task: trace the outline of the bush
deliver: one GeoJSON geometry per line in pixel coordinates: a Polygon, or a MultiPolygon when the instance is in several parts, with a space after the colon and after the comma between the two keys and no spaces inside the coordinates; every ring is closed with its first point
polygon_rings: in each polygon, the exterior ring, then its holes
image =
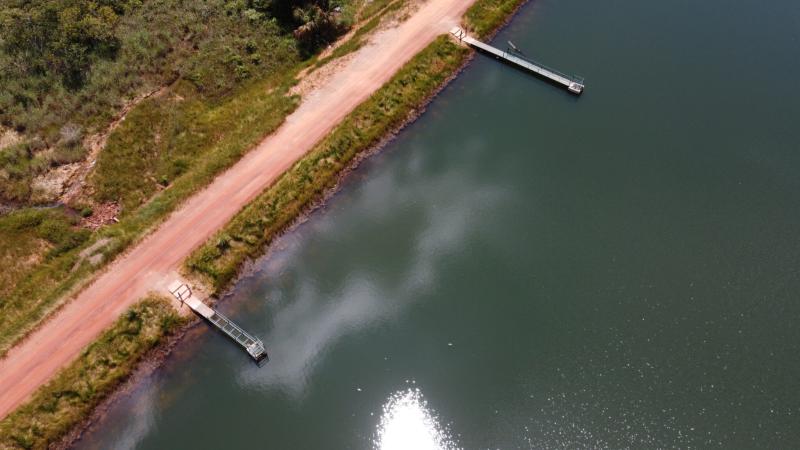
{"type": "Polygon", "coordinates": [[[59,144],[66,147],[73,147],[81,143],[82,135],[82,130],[80,126],[70,123],[68,123],[61,128],[60,133],[60,139],[59,144]]]}

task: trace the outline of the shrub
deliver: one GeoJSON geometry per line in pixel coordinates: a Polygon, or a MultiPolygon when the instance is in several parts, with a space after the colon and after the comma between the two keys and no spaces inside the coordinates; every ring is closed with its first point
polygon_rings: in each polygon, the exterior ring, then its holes
{"type": "Polygon", "coordinates": [[[60,128],[60,139],[59,144],[60,144],[66,147],[73,147],[80,144],[82,136],[82,131],[81,127],[73,123],[69,123],[60,128]]]}

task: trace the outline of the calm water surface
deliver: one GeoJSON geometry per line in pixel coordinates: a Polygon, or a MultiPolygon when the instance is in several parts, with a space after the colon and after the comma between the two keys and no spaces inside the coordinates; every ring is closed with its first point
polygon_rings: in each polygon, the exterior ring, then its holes
{"type": "Polygon", "coordinates": [[[282,239],[220,306],[267,343],[272,362],[258,369],[237,348],[202,324],[164,365],[122,400],[77,447],[89,449],[246,449],[650,448],[663,447],[800,448],[800,100],[800,3],[795,0],[675,0],[534,0],[494,42],[511,41],[550,65],[586,76],[587,92],[579,98],[480,56],[397,141],[362,166],[324,209],[282,239]]]}

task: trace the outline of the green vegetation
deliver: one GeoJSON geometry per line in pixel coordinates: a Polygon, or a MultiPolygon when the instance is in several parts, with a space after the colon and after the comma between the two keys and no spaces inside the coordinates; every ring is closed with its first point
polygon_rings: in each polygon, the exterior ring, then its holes
{"type": "MultiPolygon", "coordinates": [[[[273,41],[265,40],[272,56],[268,65],[247,42],[242,42],[248,58],[223,58],[235,77],[216,80],[213,56],[206,65],[186,63],[192,58],[177,58],[166,72],[139,77],[106,106],[87,97],[69,107],[53,109],[61,118],[36,122],[43,133],[0,151],[0,198],[7,198],[4,182],[82,158],[82,130],[109,119],[122,98],[142,86],[153,87],[175,79],[167,94],[149,99],[138,106],[110,138],[92,179],[97,201],[118,200],[125,206],[123,220],[92,235],[76,227],[78,216],[92,216],[92,206],[82,203],[70,208],[28,209],[0,217],[0,261],[8,268],[0,277],[0,355],[33,328],[61,298],[100,266],[131,245],[184,200],[241,157],[244,152],[280,125],[284,117],[296,107],[297,99],[286,95],[297,71],[310,63],[300,60],[305,49],[299,37],[295,44],[275,29],[275,18],[268,18],[269,2],[243,0],[224,2],[226,14],[236,20],[267,21],[273,41]],[[79,125],[49,126],[79,116],[86,120],[79,125]],[[47,129],[57,129],[56,145],[47,140],[47,129]],[[96,108],[89,115],[80,111],[89,106],[96,108]]],[[[358,154],[377,144],[386,133],[401,125],[464,61],[469,51],[441,37],[419,54],[272,186],[245,208],[221,231],[186,262],[189,269],[209,279],[218,291],[232,280],[245,260],[260,254],[268,243],[329,187],[358,154]]],[[[164,299],[149,298],[131,309],[82,354],[79,359],[36,393],[33,399],[0,422],[0,448],[45,448],[79,422],[129,374],[141,357],[183,322],[164,299]]],[[[106,43],[107,35],[100,32],[97,45],[84,48],[90,74],[82,78],[83,87],[71,93],[66,88],[77,79],[62,74],[61,88],[41,94],[52,102],[55,95],[91,95],[90,86],[99,67],[112,64],[126,45],[106,43]]],[[[468,25],[482,36],[499,26],[520,1],[479,0],[467,13],[468,25]]],[[[77,11],[89,17],[100,16],[118,30],[127,17],[144,10],[141,1],[113,4],[97,1],[77,11]]],[[[401,1],[381,0],[366,17],[373,16],[335,56],[357,49],[385,12],[399,8],[401,1]]],[[[8,106],[18,99],[8,103],[8,92],[0,93],[0,121],[21,131],[34,129],[11,121],[8,106]]],[[[322,6],[306,3],[311,9],[291,20],[328,23],[322,6]]],[[[343,2],[342,24],[359,15],[352,2],[343,2]]],[[[159,36],[164,56],[179,51],[169,43],[168,34],[159,36]]],[[[0,48],[6,31],[8,11],[0,10],[0,48]]],[[[20,115],[46,112],[53,103],[41,102],[20,115]]],[[[30,195],[29,184],[18,183],[18,198],[30,195]]],[[[181,23],[176,17],[162,18],[161,28],[181,23]]],[[[163,0],[144,3],[163,7],[183,2],[163,0]]],[[[28,2],[0,0],[0,8],[12,3],[20,8],[28,2]]],[[[0,65],[7,64],[11,54],[0,50],[0,65]]],[[[184,46],[189,55],[198,50],[197,44],[184,46]]],[[[15,76],[0,72],[0,84],[15,76]]],[[[215,1],[192,6],[203,9],[215,1]]],[[[143,48],[154,48],[144,39],[143,48]]],[[[65,6],[83,2],[64,1],[65,6]]]]}
{"type": "MultiPolygon", "coordinates": [[[[215,175],[230,166],[265,136],[275,130],[298,103],[298,98],[286,95],[298,70],[304,66],[295,37],[285,34],[262,12],[254,16],[263,26],[261,37],[246,37],[251,23],[240,19],[253,14],[245,6],[253,3],[210,1],[206,3],[164,0],[137,6],[119,21],[131,20],[138,13],[146,23],[138,33],[143,47],[150,49],[151,25],[166,34],[164,45],[187,53],[170,56],[182,75],[163,95],[154,96],[140,103],[111,135],[90,179],[93,197],[72,206],[76,212],[68,223],[75,225],[77,215],[92,215],[91,201],[118,201],[123,207],[120,223],[105,227],[90,237],[85,231],[73,230],[86,242],[73,248],[41,239],[35,231],[0,234],[10,239],[0,239],[0,261],[9,261],[13,266],[3,274],[3,287],[0,291],[0,356],[35,327],[67,294],[164,218],[187,197],[209,183],[215,175]],[[181,29],[193,37],[202,32],[208,34],[201,42],[192,44],[186,50],[166,38],[181,29]],[[248,73],[248,78],[230,78],[237,70],[248,73]],[[221,33],[212,33],[208,25],[220,26],[221,33]],[[216,3],[228,5],[224,8],[210,8],[216,3]]],[[[0,176],[0,190],[9,185],[24,198],[30,193],[30,177],[53,166],[48,156],[62,151],[47,149],[43,139],[36,137],[0,151],[0,176]],[[13,165],[19,165],[18,177],[8,177],[13,165]]],[[[67,127],[58,134],[69,134],[70,148],[82,152],[80,128],[67,127]]],[[[92,75],[83,89],[72,93],[63,91],[64,97],[91,95],[92,75]]],[[[119,62],[97,60],[91,68],[91,74],[119,62]]],[[[0,120],[8,112],[0,100],[0,120]]],[[[121,51],[128,47],[122,38],[121,51]]],[[[147,84],[148,76],[137,80],[147,84]]]]}
{"type": "MultiPolygon", "coordinates": [[[[161,191],[145,204],[128,212],[119,223],[101,229],[80,247],[62,249],[51,258],[45,259],[27,271],[17,272],[11,284],[15,287],[7,292],[0,293],[0,354],[5,353],[11,345],[31,330],[57,303],[71,289],[97,269],[97,265],[91,263],[87,255],[81,256],[80,252],[102,240],[108,242],[93,253],[101,256],[99,264],[105,264],[139,238],[151,227],[160,222],[186,198],[209,183],[217,174],[237,161],[242,155],[279,126],[286,115],[296,107],[297,98],[284,96],[289,84],[276,86],[274,81],[267,79],[247,86],[214,107],[198,115],[199,126],[209,130],[205,136],[184,137],[162,157],[152,160],[143,159],[139,162],[145,169],[114,165],[100,172],[104,160],[98,163],[98,176],[108,170],[117,174],[119,183],[130,183],[125,187],[133,189],[120,195],[124,202],[137,207],[147,192],[135,180],[146,174],[173,176],[176,165],[180,168],[181,158],[192,158],[185,173],[175,179],[167,178],[169,187],[161,191]],[[140,186],[138,191],[130,186],[140,186]]],[[[147,114],[146,107],[142,116],[135,115],[130,122],[132,130],[121,127],[121,134],[145,132],[158,121],[160,116],[147,114]]],[[[4,241],[0,241],[0,255],[12,254],[11,247],[4,241]]],[[[109,154],[117,156],[118,162],[126,158],[114,154],[117,150],[111,145],[109,154]]],[[[128,159],[137,162],[139,157],[134,155],[128,159]]]]}
{"type": "Polygon", "coordinates": [[[77,218],[68,214],[64,210],[58,209],[25,210],[0,217],[0,240],[3,244],[3,251],[0,255],[0,265],[3,269],[0,273],[0,298],[7,295],[20,275],[35,265],[48,262],[84,243],[89,237],[89,230],[74,229],[77,218]]]}
{"type": "MultiPolygon", "coordinates": [[[[196,73],[176,81],[165,94],[148,99],[135,108],[111,136],[90,180],[94,188],[95,201],[120,201],[124,208],[120,223],[105,227],[91,236],[75,227],[78,215],[91,215],[92,204],[73,204],[75,213],[64,210],[48,213],[60,218],[65,238],[55,235],[45,236],[35,221],[28,226],[13,225],[15,218],[0,216],[0,261],[6,263],[0,290],[0,356],[28,333],[71,291],[87,280],[89,276],[139,239],[186,198],[210,182],[214,176],[237,161],[246,151],[279,126],[284,117],[296,107],[297,99],[286,95],[295,75],[308,62],[299,62],[299,52],[288,38],[272,34],[263,38],[270,43],[269,61],[259,62],[259,70],[248,79],[214,85],[199,67],[181,59],[185,73],[196,73]]],[[[303,192],[291,193],[288,174],[279,184],[284,191],[272,193],[284,197],[280,202],[288,209],[271,215],[266,236],[255,238],[250,229],[248,239],[232,240],[231,248],[218,248],[219,256],[206,247],[203,258],[192,257],[197,270],[210,276],[219,287],[235,275],[245,245],[254,247],[244,253],[257,254],[260,248],[309,201],[303,192]]],[[[369,145],[398,120],[389,111],[402,115],[416,104],[416,95],[422,96],[431,68],[423,68],[415,74],[404,68],[404,76],[419,75],[406,89],[412,90],[396,104],[397,99],[391,99],[390,109],[375,118],[382,122],[351,137],[353,145],[369,145]]],[[[210,13],[203,13],[202,4],[193,2],[187,19],[162,13],[177,0],[162,0],[142,6],[133,1],[132,11],[122,10],[121,22],[149,10],[148,19],[166,30],[186,19],[194,26],[210,13]]],[[[303,189],[322,189],[354,154],[337,148],[335,167],[322,166],[308,173],[309,183],[296,183],[303,189]]],[[[0,152],[0,162],[9,154],[16,152],[15,164],[51,165],[37,158],[54,153],[52,149],[37,153],[43,141],[29,140],[0,152]]],[[[484,27],[499,26],[504,18],[497,15],[497,0],[480,0],[469,10],[473,17],[484,17],[484,27]],[[483,9],[496,12],[488,15],[483,9]]],[[[352,51],[385,13],[401,6],[400,0],[387,5],[364,24],[340,52],[352,51]]],[[[82,152],[78,128],[61,127],[58,139],[82,152]]],[[[251,14],[239,4],[226,12],[237,20],[251,14]]],[[[94,61],[91,74],[114,61],[94,61]]],[[[247,52],[248,42],[240,40],[239,52],[247,52]]],[[[193,51],[204,52],[217,47],[209,44],[193,51]]],[[[42,211],[30,210],[20,214],[38,216],[42,211]]],[[[0,168],[0,186],[5,171],[0,168]]],[[[435,77],[447,76],[444,70],[435,77]]],[[[446,48],[440,42],[434,48],[446,48]]]]}
{"type": "Polygon", "coordinates": [[[510,16],[525,0],[476,0],[473,4],[467,11],[465,15],[466,27],[479,37],[486,37],[492,33],[499,27],[503,25],[510,16]]]}
{"type": "Polygon", "coordinates": [[[209,242],[194,253],[187,262],[188,268],[209,279],[217,291],[226,286],[236,275],[240,267],[247,259],[259,255],[274,237],[327,189],[333,186],[339,173],[360,153],[377,144],[386,134],[406,121],[410,114],[448,78],[464,61],[468,51],[442,36],[417,55],[385,85],[355,110],[305,157],[299,161],[272,186],[236,215],[234,219],[209,242]]]}
{"type": "MultiPolygon", "coordinates": [[[[222,158],[226,160],[224,167],[235,161],[247,147],[277,127],[296,106],[297,99],[286,95],[289,79],[282,86],[278,86],[274,76],[271,80],[263,80],[230,96],[223,102],[212,102],[180,94],[180,86],[173,90],[173,95],[148,99],[131,112],[115,133],[111,135],[104,150],[100,155],[91,181],[95,191],[94,198],[99,202],[118,201],[125,213],[133,211],[148,200],[157,192],[169,186],[185,174],[192,179],[191,172],[206,161],[222,158]],[[240,144],[234,158],[216,151],[219,144],[226,144],[234,134],[243,134],[250,135],[240,144]]],[[[205,177],[198,182],[207,181],[205,177]]]]}
{"type": "Polygon", "coordinates": [[[209,103],[222,98],[250,80],[257,80],[291,68],[345,31],[349,24],[340,21],[326,0],[210,0],[202,2],[179,0],[0,0],[0,93],[0,125],[22,132],[23,142],[0,151],[0,201],[28,202],[37,200],[30,188],[32,179],[54,167],[85,158],[84,137],[102,130],[121,109],[134,98],[180,80],[184,81],[183,95],[209,103]]]}
{"type": "Polygon", "coordinates": [[[60,438],[83,419],[124,380],[128,377],[142,356],[182,325],[186,319],[180,317],[166,299],[150,297],[137,304],[121,317],[92,344],[83,351],[79,358],[36,392],[31,400],[17,409],[0,422],[0,448],[43,449],[60,438]]]}
{"type": "MultiPolygon", "coordinates": [[[[0,66],[14,69],[0,72],[0,85],[10,87],[0,93],[0,124],[23,132],[23,141],[0,150],[0,199],[30,200],[30,179],[39,172],[84,158],[83,136],[103,125],[133,96],[169,84],[167,92],[141,102],[111,136],[91,179],[95,201],[118,201],[125,207],[121,222],[93,234],[76,227],[80,217],[92,216],[92,204],[78,203],[71,208],[26,209],[0,217],[0,262],[7,268],[0,277],[0,356],[37,324],[72,289],[138,239],[187,198],[236,161],[259,140],[277,128],[299,99],[286,95],[298,70],[318,61],[302,59],[359,18],[371,18],[333,57],[356,50],[386,12],[400,8],[403,0],[377,0],[364,10],[360,1],[279,3],[262,0],[210,0],[204,3],[163,0],[113,2],[106,0],[0,0],[0,66]],[[331,8],[342,7],[341,17],[335,21],[331,8]]],[[[463,63],[468,52],[442,36],[419,54],[272,186],[245,208],[220,232],[186,262],[191,270],[209,279],[218,291],[233,279],[244,261],[261,253],[267,244],[328,188],[359,153],[377,144],[386,133],[397,127],[463,63]]],[[[79,359],[34,395],[33,399],[0,422],[0,448],[45,448],[79,422],[129,374],[139,359],[183,322],[164,299],[149,298],[131,309],[82,354],[79,359]]],[[[467,13],[469,26],[481,36],[500,25],[520,1],[479,0],[467,13]]]]}

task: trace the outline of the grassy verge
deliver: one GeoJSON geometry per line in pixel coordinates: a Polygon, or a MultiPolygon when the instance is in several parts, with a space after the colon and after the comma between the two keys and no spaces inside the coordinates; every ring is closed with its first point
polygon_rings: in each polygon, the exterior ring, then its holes
{"type": "Polygon", "coordinates": [[[0,448],[44,448],[61,437],[82,420],[117,386],[125,380],[139,360],[150,350],[181,325],[185,319],[179,317],[174,308],[164,299],[151,297],[135,305],[96,341],[84,350],[79,358],[46,385],[38,390],[30,401],[20,407],[0,422],[0,448]]]}
{"type": "Polygon", "coordinates": [[[121,0],[113,2],[63,1],[39,0],[32,2],[0,0],[0,102],[0,123],[21,133],[19,144],[0,150],[0,199],[26,204],[46,203],[55,199],[54,195],[31,189],[32,180],[66,164],[84,160],[87,150],[83,138],[104,129],[131,99],[180,79],[192,84],[205,98],[222,98],[245,82],[270,74],[287,59],[299,64],[301,58],[289,24],[276,21],[272,14],[256,13],[243,2],[212,0],[202,2],[121,0]]]}
{"type": "Polygon", "coordinates": [[[463,62],[468,54],[467,50],[454,44],[447,37],[441,36],[405,65],[391,80],[354,111],[307,155],[299,161],[272,186],[236,215],[230,223],[190,257],[187,263],[189,269],[207,278],[218,292],[236,276],[239,269],[247,259],[259,255],[270,241],[311,203],[335,183],[338,175],[357,155],[378,143],[386,134],[406,121],[409,115],[433,93],[463,62]]]}
{"type": "Polygon", "coordinates": [[[491,34],[499,27],[503,25],[510,16],[525,0],[476,0],[474,4],[468,9],[465,15],[465,24],[467,28],[479,37],[486,37],[491,34]]]}

